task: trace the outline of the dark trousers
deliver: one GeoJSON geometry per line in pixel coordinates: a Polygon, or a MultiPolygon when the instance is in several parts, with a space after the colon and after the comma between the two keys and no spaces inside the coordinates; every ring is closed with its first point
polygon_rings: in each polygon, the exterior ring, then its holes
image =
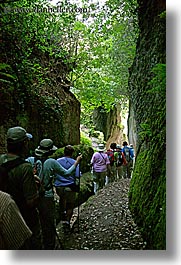
{"type": "Polygon", "coordinates": [[[55,248],[55,235],[56,230],[55,223],[55,205],[54,198],[52,197],[43,197],[40,199],[39,208],[39,212],[41,225],[43,241],[43,248],[47,250],[51,250],[55,248]]]}
{"type": "Polygon", "coordinates": [[[42,249],[41,232],[41,228],[39,214],[37,209],[29,209],[25,211],[24,209],[24,212],[22,207],[21,212],[23,217],[26,223],[32,232],[32,235],[30,239],[26,241],[26,245],[23,247],[21,248],[24,249],[36,250],[40,250],[42,249]]]}
{"type": "Polygon", "coordinates": [[[73,191],[72,191],[70,187],[56,187],[56,191],[59,197],[59,213],[61,220],[68,221],[70,223],[71,218],[73,214],[73,210],[75,205],[75,201],[76,193],[73,191]]]}
{"type": "Polygon", "coordinates": [[[123,178],[131,178],[132,166],[132,162],[131,161],[127,163],[129,164],[123,166],[123,178]]]}
{"type": "Polygon", "coordinates": [[[103,172],[95,172],[94,170],[93,175],[94,189],[94,193],[95,193],[99,190],[103,188],[105,185],[105,180],[107,173],[107,171],[103,172]]]}

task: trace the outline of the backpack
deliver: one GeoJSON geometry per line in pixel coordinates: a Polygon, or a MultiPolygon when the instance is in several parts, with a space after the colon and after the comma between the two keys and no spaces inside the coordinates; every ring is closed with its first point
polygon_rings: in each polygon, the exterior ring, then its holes
{"type": "Polygon", "coordinates": [[[40,197],[44,197],[46,189],[44,183],[44,174],[41,180],[40,178],[41,174],[41,173],[43,169],[43,164],[45,161],[44,162],[40,160],[37,159],[37,157],[34,157],[33,168],[33,172],[35,179],[35,180],[39,194],[40,197]]]}
{"type": "Polygon", "coordinates": [[[8,161],[0,165],[0,190],[5,191],[3,192],[7,192],[8,188],[8,182],[9,174],[10,170],[11,170],[21,164],[26,163],[26,161],[19,157],[13,160],[9,161],[8,161]]]}
{"type": "Polygon", "coordinates": [[[35,180],[37,189],[39,193],[39,196],[42,197],[44,196],[45,192],[46,188],[45,190],[44,181],[44,175],[41,180],[40,176],[41,178],[41,174],[43,167],[43,163],[45,163],[36,157],[30,157],[25,160],[27,161],[32,165],[33,173],[35,180]]]}
{"type": "Polygon", "coordinates": [[[36,157],[30,156],[32,157],[29,157],[25,160],[31,163],[30,164],[32,165],[33,170],[33,174],[39,176],[41,175],[42,168],[42,164],[41,160],[36,157]]]}
{"type": "Polygon", "coordinates": [[[45,193],[45,191],[50,191],[48,190],[53,189],[52,181],[50,178],[50,180],[45,186],[44,180],[43,167],[44,163],[46,160],[47,159],[43,160],[41,160],[36,158],[34,159],[33,170],[35,179],[35,183],[36,182],[39,194],[40,197],[44,197],[45,193]]]}
{"type": "Polygon", "coordinates": [[[130,162],[130,151],[129,147],[124,146],[126,147],[124,147],[124,151],[125,157],[127,162],[130,162]]]}
{"type": "Polygon", "coordinates": [[[123,158],[122,151],[117,151],[118,155],[117,159],[116,164],[117,167],[122,165],[123,163],[123,158]]]}
{"type": "Polygon", "coordinates": [[[110,166],[113,166],[114,164],[114,151],[110,149],[108,150],[107,150],[106,154],[107,154],[110,162],[110,166]]]}

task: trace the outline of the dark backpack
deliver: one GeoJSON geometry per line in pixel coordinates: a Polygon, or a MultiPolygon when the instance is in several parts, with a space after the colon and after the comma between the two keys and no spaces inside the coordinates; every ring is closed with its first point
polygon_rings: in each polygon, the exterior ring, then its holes
{"type": "Polygon", "coordinates": [[[41,177],[39,174],[41,173],[39,171],[40,169],[38,169],[38,162],[41,161],[41,170],[43,171],[43,165],[46,160],[42,161],[37,159],[37,157],[34,157],[33,166],[33,175],[34,173],[35,180],[39,194],[40,197],[44,197],[46,189],[47,190],[49,190],[45,188],[44,179],[44,174],[41,180],[40,176],[41,177]]]}
{"type": "Polygon", "coordinates": [[[116,166],[121,166],[123,163],[123,158],[122,151],[119,150],[118,152],[117,150],[118,154],[117,161],[116,162],[116,166]]]}
{"type": "Polygon", "coordinates": [[[7,192],[8,188],[8,182],[9,174],[10,170],[11,170],[21,164],[26,163],[27,163],[26,161],[19,157],[13,160],[9,161],[8,161],[0,165],[0,190],[6,192],[7,192]]]}
{"type": "Polygon", "coordinates": [[[46,160],[47,159],[39,159],[35,158],[34,160],[33,167],[33,171],[35,179],[35,180],[39,194],[40,197],[44,197],[45,193],[45,191],[50,191],[48,190],[53,189],[53,186],[51,178],[50,180],[45,186],[44,179],[45,175],[43,173],[43,166],[46,160]],[[40,160],[41,162],[41,169],[37,167],[40,160]],[[40,173],[40,175],[37,174],[40,173]]]}
{"type": "Polygon", "coordinates": [[[124,149],[124,154],[127,162],[130,162],[130,151],[129,147],[125,146],[124,149]]]}
{"type": "Polygon", "coordinates": [[[106,154],[107,154],[110,162],[110,166],[113,166],[114,164],[114,151],[110,149],[108,150],[107,150],[106,154]]]}

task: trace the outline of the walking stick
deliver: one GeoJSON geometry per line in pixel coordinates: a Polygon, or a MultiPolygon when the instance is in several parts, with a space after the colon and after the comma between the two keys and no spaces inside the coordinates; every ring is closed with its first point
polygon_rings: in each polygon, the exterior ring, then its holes
{"type": "Polygon", "coordinates": [[[57,238],[60,246],[63,251],[64,249],[64,247],[60,239],[55,226],[53,224],[53,230],[54,228],[55,235],[57,238]]]}

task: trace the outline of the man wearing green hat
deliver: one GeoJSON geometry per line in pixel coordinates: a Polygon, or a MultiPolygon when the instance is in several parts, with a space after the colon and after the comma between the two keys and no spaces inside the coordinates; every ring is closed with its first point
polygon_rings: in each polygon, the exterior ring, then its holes
{"type": "Polygon", "coordinates": [[[29,141],[32,137],[32,134],[27,133],[25,129],[19,126],[8,128],[7,135],[7,153],[0,156],[0,165],[7,168],[8,170],[7,190],[6,192],[10,194],[18,206],[23,217],[26,223],[32,232],[32,235],[30,239],[30,249],[41,249],[41,237],[40,228],[39,215],[36,207],[38,206],[39,197],[32,169],[31,164],[25,161],[25,159],[29,152],[29,141]],[[14,166],[12,167],[13,162],[14,166]]]}

